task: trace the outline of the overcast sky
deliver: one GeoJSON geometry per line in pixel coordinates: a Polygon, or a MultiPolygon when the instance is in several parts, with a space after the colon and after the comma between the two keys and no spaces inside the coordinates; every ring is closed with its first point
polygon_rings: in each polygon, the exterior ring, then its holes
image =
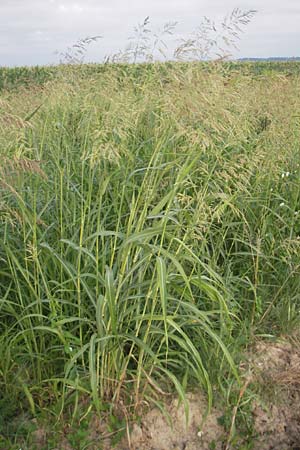
{"type": "Polygon", "coordinates": [[[63,52],[79,39],[87,36],[100,35],[104,37],[89,47],[89,60],[101,61],[104,56],[125,48],[134,26],[148,16],[154,29],[161,27],[166,21],[178,21],[176,34],[178,38],[186,35],[198,26],[203,15],[217,21],[236,7],[243,10],[256,9],[257,13],[242,35],[239,44],[239,52],[234,52],[235,57],[300,56],[300,0],[209,0],[0,0],[0,66],[47,64],[57,63],[59,59],[54,51],[63,52]]]}

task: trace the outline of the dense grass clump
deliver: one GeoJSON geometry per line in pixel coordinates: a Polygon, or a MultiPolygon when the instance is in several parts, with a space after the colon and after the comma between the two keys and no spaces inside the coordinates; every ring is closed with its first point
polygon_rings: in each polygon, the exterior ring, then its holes
{"type": "Polygon", "coordinates": [[[0,378],[2,421],[0,429],[22,410],[38,411],[56,405],[58,414],[71,402],[77,412],[81,397],[89,397],[96,410],[101,411],[107,403],[138,406],[145,400],[158,401],[162,391],[175,389],[183,400],[186,388],[199,385],[206,390],[210,406],[214,388],[226,389],[235,379],[239,383],[238,363],[240,353],[255,335],[276,335],[290,331],[298,324],[300,301],[300,183],[299,151],[300,123],[300,81],[297,75],[290,77],[274,73],[257,77],[226,65],[212,64],[207,68],[193,63],[161,65],[107,66],[99,73],[71,69],[38,87],[11,92],[3,91],[0,103],[0,222],[0,378]]]}

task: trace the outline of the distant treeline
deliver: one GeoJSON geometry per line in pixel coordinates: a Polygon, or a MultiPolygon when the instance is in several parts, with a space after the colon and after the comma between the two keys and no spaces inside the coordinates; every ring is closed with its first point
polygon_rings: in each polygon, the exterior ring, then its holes
{"type": "Polygon", "coordinates": [[[256,57],[244,58],[239,58],[238,61],[253,62],[295,62],[299,62],[300,60],[300,56],[296,56],[298,57],[270,57],[260,58],[256,57]]]}

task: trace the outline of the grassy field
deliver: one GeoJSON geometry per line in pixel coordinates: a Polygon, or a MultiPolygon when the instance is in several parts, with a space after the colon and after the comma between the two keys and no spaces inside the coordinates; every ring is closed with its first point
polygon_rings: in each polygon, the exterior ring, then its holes
{"type": "MultiPolygon", "coordinates": [[[[149,76],[152,72],[153,68],[155,73],[159,72],[163,77],[168,76],[169,69],[173,67],[174,63],[167,62],[158,66],[154,69],[152,63],[145,63],[140,65],[122,64],[122,68],[117,64],[95,64],[73,65],[63,64],[59,66],[39,66],[10,68],[0,67],[0,91],[14,90],[18,88],[43,86],[49,81],[70,76],[70,72],[77,76],[87,76],[96,77],[103,73],[111,72],[114,66],[113,72],[117,71],[123,77],[127,74],[133,77],[149,76]]],[[[298,75],[300,70],[300,62],[237,62],[224,62],[220,68],[222,73],[226,74],[231,71],[249,75],[255,77],[279,74],[283,74],[288,77],[298,75]]],[[[191,63],[187,62],[177,62],[176,67],[183,71],[188,70],[191,63]]],[[[193,65],[205,70],[211,71],[211,63],[192,63],[193,65]]]]}
{"type": "Polygon", "coordinates": [[[232,408],[243,385],[240,366],[253,342],[292,335],[299,326],[300,302],[300,64],[173,64],[91,66],[36,69],[1,69],[0,130],[0,448],[35,448],[27,444],[33,417],[73,422],[94,412],[109,416],[115,428],[144,404],[163,404],[163,392],[176,392],[184,403],[187,391],[199,386],[206,393],[208,408],[217,400],[232,408]]]}

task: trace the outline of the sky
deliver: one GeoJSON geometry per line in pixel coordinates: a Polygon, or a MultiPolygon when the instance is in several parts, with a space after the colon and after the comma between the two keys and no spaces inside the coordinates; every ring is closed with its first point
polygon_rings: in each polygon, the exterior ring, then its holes
{"type": "Polygon", "coordinates": [[[232,50],[233,57],[300,56],[300,0],[210,0],[9,0],[0,0],[0,66],[41,65],[58,63],[60,59],[59,54],[63,54],[77,41],[88,36],[103,36],[88,46],[87,60],[101,62],[105,56],[115,53],[125,48],[135,26],[149,16],[152,29],[157,32],[167,21],[177,21],[174,37],[170,37],[170,46],[188,36],[201,22],[204,15],[217,22],[237,7],[244,11],[249,10],[257,10],[256,15],[244,29],[238,43],[238,50],[232,50]]]}

